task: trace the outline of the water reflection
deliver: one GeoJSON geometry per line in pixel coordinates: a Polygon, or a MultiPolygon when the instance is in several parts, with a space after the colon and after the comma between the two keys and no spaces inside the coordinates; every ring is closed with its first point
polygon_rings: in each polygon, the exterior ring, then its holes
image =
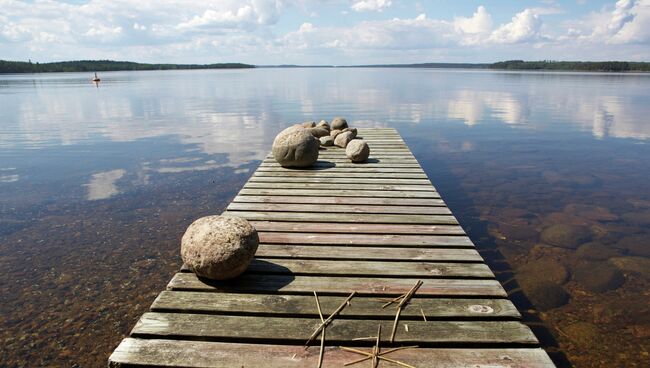
{"type": "Polygon", "coordinates": [[[524,290],[540,311],[549,301],[532,297],[528,270],[554,267],[554,280],[569,297],[565,305],[539,313],[526,311],[549,323],[561,346],[581,366],[605,362],[612,366],[633,365],[647,357],[649,323],[642,307],[629,316],[615,312],[648,302],[647,245],[650,205],[647,183],[650,178],[650,146],[638,143],[650,138],[650,106],[647,102],[650,75],[631,75],[516,73],[405,69],[336,69],[264,69],[237,71],[116,72],[103,74],[101,89],[89,84],[86,74],[20,75],[0,76],[0,236],[0,293],[8,299],[1,304],[0,338],[11,353],[9,366],[52,365],[103,366],[108,352],[129,329],[178,267],[178,237],[195,217],[221,212],[270,148],[274,135],[289,123],[344,116],[356,126],[394,126],[400,131],[432,180],[504,284],[516,294],[524,290]],[[557,223],[590,228],[591,242],[568,249],[546,245],[541,234],[557,223]],[[585,263],[594,269],[623,270],[624,280],[615,279],[617,288],[601,293],[584,289],[585,279],[578,276],[585,263]],[[593,338],[604,334],[615,336],[606,347],[593,338]]]}

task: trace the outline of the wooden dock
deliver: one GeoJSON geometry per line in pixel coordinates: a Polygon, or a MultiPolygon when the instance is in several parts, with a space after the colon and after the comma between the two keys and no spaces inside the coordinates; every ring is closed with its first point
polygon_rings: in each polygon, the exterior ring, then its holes
{"type": "MultiPolygon", "coordinates": [[[[187,269],[177,273],[109,359],[110,367],[317,367],[320,353],[320,335],[305,349],[304,344],[321,323],[314,295],[318,293],[321,309],[326,319],[354,290],[357,294],[326,328],[324,367],[340,367],[365,356],[339,348],[350,347],[371,353],[377,339],[356,339],[377,335],[378,325],[382,326],[381,351],[400,346],[419,346],[380,355],[377,366],[412,367],[555,367],[530,329],[520,321],[520,315],[497,280],[441,198],[400,136],[394,129],[359,129],[359,135],[371,146],[371,159],[365,164],[352,164],[345,157],[344,149],[334,147],[322,150],[316,167],[305,170],[284,169],[268,156],[224,213],[247,218],[259,231],[260,244],[256,258],[242,276],[230,282],[203,282],[187,269]],[[393,343],[389,341],[396,314],[395,304],[382,309],[386,300],[408,293],[419,280],[423,282],[401,312],[393,343]]],[[[374,365],[370,359],[350,367],[374,365]]]]}

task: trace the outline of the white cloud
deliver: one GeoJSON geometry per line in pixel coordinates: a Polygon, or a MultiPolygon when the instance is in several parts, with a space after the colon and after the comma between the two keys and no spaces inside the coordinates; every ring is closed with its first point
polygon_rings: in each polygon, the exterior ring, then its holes
{"type": "Polygon", "coordinates": [[[392,0],[356,0],[351,4],[350,8],[356,12],[377,11],[382,11],[392,6],[392,0]]]}
{"type": "Polygon", "coordinates": [[[525,9],[513,17],[510,23],[503,24],[493,31],[488,41],[491,41],[497,43],[504,43],[508,44],[525,42],[538,40],[541,36],[540,32],[542,27],[542,21],[537,13],[530,9],[525,9]]]}
{"type": "Polygon", "coordinates": [[[462,41],[463,44],[470,45],[478,43],[482,41],[484,35],[490,32],[492,28],[492,19],[490,14],[489,14],[484,6],[479,6],[476,12],[470,17],[456,17],[453,22],[454,29],[458,32],[465,35],[462,41]]]}

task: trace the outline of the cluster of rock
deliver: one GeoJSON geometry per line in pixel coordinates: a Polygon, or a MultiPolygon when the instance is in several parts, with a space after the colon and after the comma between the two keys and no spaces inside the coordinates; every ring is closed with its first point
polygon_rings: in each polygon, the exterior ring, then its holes
{"type": "Polygon", "coordinates": [[[346,155],[351,162],[358,163],[366,161],[369,157],[370,151],[368,144],[357,137],[357,129],[349,127],[347,122],[344,118],[338,117],[332,120],[331,125],[323,119],[318,123],[311,121],[291,126],[278,134],[273,142],[272,153],[275,159],[281,166],[295,168],[308,167],[314,164],[318,158],[319,147],[336,146],[346,149],[346,155]]]}

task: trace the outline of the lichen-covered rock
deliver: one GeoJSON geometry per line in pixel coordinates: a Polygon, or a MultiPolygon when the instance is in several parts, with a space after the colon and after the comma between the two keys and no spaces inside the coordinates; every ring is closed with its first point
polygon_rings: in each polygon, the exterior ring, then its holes
{"type": "Polygon", "coordinates": [[[335,145],[342,148],[346,148],[349,142],[350,142],[354,139],[353,134],[354,133],[348,132],[342,132],[336,136],[334,142],[335,145]]]}
{"type": "Polygon", "coordinates": [[[223,280],[236,277],[245,271],[252,259],[258,247],[259,239],[255,228],[244,218],[223,216],[207,216],[194,221],[188,228],[182,238],[181,245],[181,255],[183,262],[189,266],[198,276],[216,280],[223,280]]]}
{"type": "Polygon", "coordinates": [[[320,138],[320,142],[321,146],[333,146],[334,144],[334,139],[330,136],[325,136],[320,138]]]}
{"type": "Polygon", "coordinates": [[[307,129],[314,137],[318,138],[326,136],[329,136],[330,134],[329,130],[323,128],[317,127],[312,128],[307,129]]]}
{"type": "Polygon", "coordinates": [[[540,236],[542,241],[547,244],[559,247],[574,249],[591,239],[592,234],[589,228],[585,226],[562,224],[557,224],[547,227],[542,231],[540,236]]]}
{"type": "Polygon", "coordinates": [[[543,280],[521,280],[520,282],[525,294],[531,302],[538,310],[545,311],[562,306],[568,303],[569,299],[569,294],[565,291],[563,287],[555,283],[543,280]]]}
{"type": "Polygon", "coordinates": [[[347,123],[346,119],[345,119],[341,117],[337,117],[333,119],[331,123],[331,129],[336,130],[342,130],[348,127],[348,123],[347,123]]]}
{"type": "Polygon", "coordinates": [[[308,121],[298,125],[300,125],[305,128],[311,128],[316,127],[316,123],[313,121],[308,121]]]}
{"type": "Polygon", "coordinates": [[[325,129],[329,131],[331,130],[330,126],[327,121],[323,120],[322,120],[315,126],[317,127],[325,129]]]}
{"type": "Polygon", "coordinates": [[[284,130],[277,135],[272,146],[272,152],[275,159],[282,167],[307,167],[312,165],[316,162],[318,158],[320,142],[317,138],[313,136],[309,130],[298,126],[293,126],[284,130]]]}
{"type": "Polygon", "coordinates": [[[353,138],[356,138],[358,134],[358,132],[357,128],[346,128],[341,131],[343,132],[352,132],[353,134],[353,138]]]}
{"type": "MultiPolygon", "coordinates": [[[[346,154],[347,158],[351,160],[354,163],[358,163],[366,161],[369,157],[370,151],[369,147],[367,143],[361,140],[352,140],[347,144],[346,149],[346,154]]],[[[347,134],[346,132],[342,134],[347,134]]]]}
{"type": "Polygon", "coordinates": [[[330,135],[334,140],[338,134],[339,135],[342,131],[343,130],[334,129],[330,131],[330,135]]]}
{"type": "Polygon", "coordinates": [[[606,262],[588,262],[577,265],[573,271],[573,279],[584,288],[590,291],[600,293],[609,290],[617,289],[619,287],[623,284],[625,280],[623,274],[614,266],[606,262]]]}

